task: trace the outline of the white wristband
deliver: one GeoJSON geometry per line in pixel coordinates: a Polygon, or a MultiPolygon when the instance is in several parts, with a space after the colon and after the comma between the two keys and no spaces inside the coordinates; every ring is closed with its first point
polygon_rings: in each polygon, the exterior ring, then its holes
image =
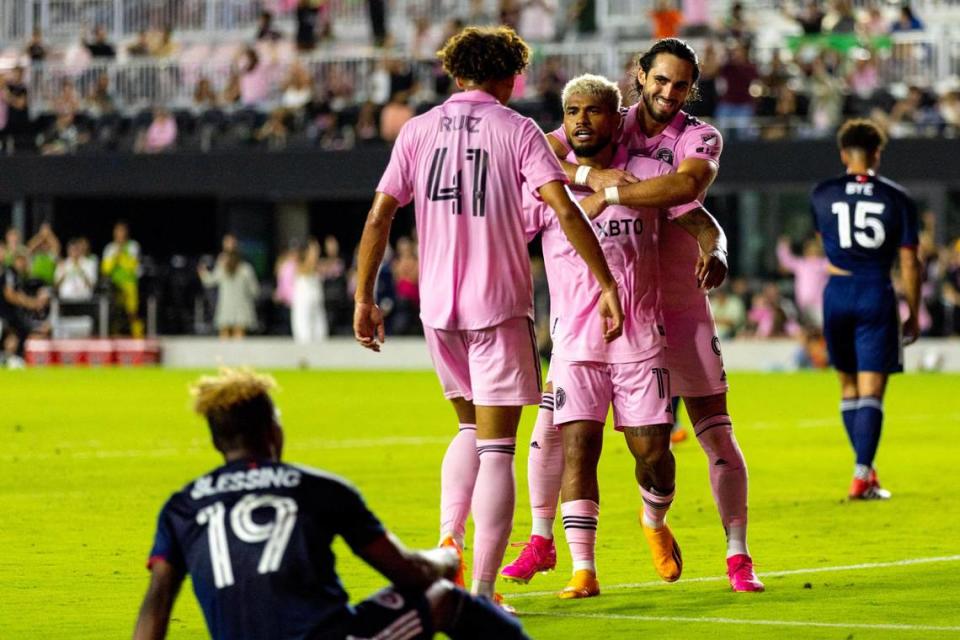
{"type": "Polygon", "coordinates": [[[611,186],[604,189],[604,196],[605,200],[608,205],[616,205],[620,204],[619,188],[615,186],[611,186]]]}
{"type": "Polygon", "coordinates": [[[591,166],[582,165],[578,167],[575,175],[574,184],[576,185],[583,186],[587,185],[587,179],[588,175],[592,168],[591,166]]]}

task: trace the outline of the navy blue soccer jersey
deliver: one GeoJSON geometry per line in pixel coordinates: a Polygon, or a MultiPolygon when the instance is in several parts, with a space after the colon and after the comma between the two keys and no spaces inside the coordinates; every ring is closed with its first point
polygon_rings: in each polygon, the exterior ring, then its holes
{"type": "Polygon", "coordinates": [[[855,275],[889,275],[901,246],[916,246],[918,239],[918,218],[916,205],[902,187],[880,176],[848,174],[821,182],[813,189],[811,205],[815,226],[821,235],[826,255],[832,265],[851,272],[855,275]]]}
{"type": "Polygon", "coordinates": [[[301,639],[336,623],[350,612],[347,595],[336,574],[331,544],[337,534],[356,552],[386,533],[356,490],[338,477],[295,465],[262,461],[233,461],[201,477],[171,497],[161,511],[150,563],[160,557],[189,575],[214,640],[241,638],[274,639],[301,639]]]}

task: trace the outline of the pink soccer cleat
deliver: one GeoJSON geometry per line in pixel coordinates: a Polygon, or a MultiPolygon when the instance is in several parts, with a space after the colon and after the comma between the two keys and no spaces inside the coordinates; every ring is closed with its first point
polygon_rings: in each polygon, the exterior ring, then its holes
{"type": "Polygon", "coordinates": [[[733,591],[738,592],[761,592],[765,589],[764,585],[755,574],[751,557],[745,554],[738,554],[727,558],[728,576],[733,591]]]}
{"type": "Polygon", "coordinates": [[[545,573],[554,569],[556,565],[557,556],[554,541],[538,535],[532,535],[528,543],[516,543],[511,546],[522,546],[523,549],[516,560],[502,569],[500,575],[507,581],[526,584],[533,578],[536,573],[545,573]]]}

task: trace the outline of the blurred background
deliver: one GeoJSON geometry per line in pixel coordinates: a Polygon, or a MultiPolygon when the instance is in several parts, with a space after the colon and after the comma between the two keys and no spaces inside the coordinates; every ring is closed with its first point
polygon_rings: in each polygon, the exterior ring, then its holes
{"type": "MultiPolygon", "coordinates": [[[[771,340],[786,345],[777,366],[822,367],[827,364],[819,329],[824,260],[813,233],[807,196],[814,182],[841,172],[832,136],[847,116],[870,116],[892,137],[880,171],[909,188],[923,211],[920,256],[924,269],[922,331],[928,337],[960,336],[960,0],[784,2],[773,0],[239,0],[0,0],[0,228],[6,231],[0,250],[6,283],[24,295],[2,309],[3,359],[19,364],[28,335],[39,339],[132,336],[286,337],[291,344],[321,344],[331,336],[350,336],[355,250],[374,189],[402,123],[442,101],[456,88],[435,62],[435,50],[465,24],[509,24],[534,47],[533,63],[517,84],[512,106],[550,130],[561,122],[560,93],[565,81],[585,71],[619,79],[629,105],[635,57],[659,37],[682,36],[698,50],[702,69],[698,98],[686,110],[719,126],[726,138],[720,173],[705,202],[730,236],[731,274],[727,285],[711,297],[724,345],[771,340]]],[[[418,335],[417,242],[411,209],[399,213],[377,290],[391,336],[418,335]]],[[[538,318],[547,319],[546,281],[533,246],[538,318]]],[[[943,366],[940,347],[918,351],[922,367],[943,366]]]]}

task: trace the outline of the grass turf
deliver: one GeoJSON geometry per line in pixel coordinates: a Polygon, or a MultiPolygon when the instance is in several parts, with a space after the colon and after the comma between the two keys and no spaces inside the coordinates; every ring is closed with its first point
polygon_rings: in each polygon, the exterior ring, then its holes
{"type": "MultiPolygon", "coordinates": [[[[528,587],[503,585],[533,638],[606,638],[649,633],[658,637],[813,638],[960,637],[960,610],[955,606],[960,587],[960,515],[952,473],[960,439],[960,375],[898,375],[887,392],[885,430],[877,462],[885,485],[895,493],[889,503],[847,503],[844,499],[853,462],[839,418],[837,385],[832,374],[732,374],[731,412],[750,467],[750,545],[760,574],[864,564],[882,566],[768,576],[765,594],[730,594],[724,575],[723,536],[710,494],[703,454],[692,438],[676,449],[679,491],[669,518],[685,555],[684,578],[673,586],[657,582],[636,519],[639,498],[632,476],[632,461],[619,435],[609,430],[601,470],[602,507],[598,559],[603,596],[586,601],[560,602],[551,593],[563,587],[571,567],[559,527],[560,559],[557,573],[537,577],[528,587]],[[945,557],[935,562],[888,566],[895,561],[945,557]]],[[[172,491],[220,463],[199,418],[191,415],[185,387],[196,373],[158,370],[47,370],[0,372],[0,430],[7,445],[0,457],[0,498],[4,514],[0,532],[1,638],[118,638],[129,634],[147,581],[144,567],[159,507],[172,491]]],[[[436,544],[440,460],[456,422],[431,373],[280,372],[278,400],[287,433],[287,458],[345,475],[361,488],[374,512],[411,547],[436,544]]],[[[517,463],[518,499],[513,540],[525,540],[529,525],[524,452],[536,411],[527,409],[521,425],[517,463]]],[[[354,600],[383,586],[383,580],[338,544],[339,571],[354,600]]],[[[188,588],[174,609],[171,638],[206,638],[202,616],[188,588]]]]}

